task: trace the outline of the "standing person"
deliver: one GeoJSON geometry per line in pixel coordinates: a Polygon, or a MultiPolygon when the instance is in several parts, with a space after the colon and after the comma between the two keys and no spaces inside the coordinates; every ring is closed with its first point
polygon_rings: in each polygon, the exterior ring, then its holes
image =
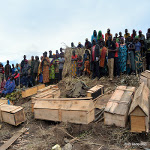
{"type": "Polygon", "coordinates": [[[91,49],[92,44],[91,44],[90,40],[89,42],[87,37],[85,40],[85,48],[87,49],[91,49]]]}
{"type": "Polygon", "coordinates": [[[77,48],[83,48],[83,44],[82,46],[81,42],[79,42],[77,48]]]}
{"type": "Polygon", "coordinates": [[[2,77],[4,77],[4,68],[2,63],[0,63],[0,84],[2,81],[2,77]]]}
{"type": "Polygon", "coordinates": [[[129,38],[128,41],[127,45],[128,51],[128,61],[130,61],[130,63],[131,73],[135,75],[136,74],[135,67],[135,44],[134,46],[133,41],[131,37],[127,37],[129,38]]]}
{"type": "Polygon", "coordinates": [[[40,71],[43,75],[43,83],[48,83],[49,81],[49,70],[50,62],[48,57],[47,56],[47,52],[44,52],[43,56],[43,60],[42,58],[40,65],[41,63],[40,67],[40,71]]]}
{"type": "Polygon", "coordinates": [[[100,43],[101,52],[100,57],[100,75],[102,76],[106,76],[107,74],[108,69],[107,68],[107,58],[106,60],[107,53],[107,49],[104,45],[104,43],[102,40],[100,43]]]}
{"type": "Polygon", "coordinates": [[[128,39],[129,36],[130,38],[130,33],[128,33],[128,29],[125,29],[125,35],[124,33],[125,43],[129,42],[127,41],[128,39]]]}
{"type": "Polygon", "coordinates": [[[135,59],[136,69],[136,73],[140,73],[141,72],[143,67],[141,55],[141,43],[140,43],[137,35],[135,38],[135,59]]]}
{"type": "Polygon", "coordinates": [[[50,49],[49,54],[49,58],[53,58],[52,51],[50,49]]]}
{"type": "Polygon", "coordinates": [[[9,64],[9,60],[7,60],[7,64],[5,66],[5,76],[6,82],[11,73],[11,66],[9,64]]]}
{"type": "Polygon", "coordinates": [[[147,32],[146,37],[147,38],[146,41],[147,48],[146,59],[147,66],[147,70],[150,70],[150,27],[147,32]]]}
{"type": "Polygon", "coordinates": [[[3,91],[6,84],[6,79],[5,81],[4,76],[2,76],[1,79],[0,86],[1,84],[0,89],[0,94],[2,94],[2,90],[3,91]]]}
{"type": "Polygon", "coordinates": [[[50,58],[50,83],[52,84],[54,82],[55,76],[55,65],[54,67],[56,57],[54,53],[53,56],[53,58],[50,58]]]}
{"type": "Polygon", "coordinates": [[[32,80],[33,85],[35,85],[35,81],[34,74],[33,72],[35,63],[34,56],[31,56],[31,72],[30,73],[32,80]]]}
{"type": "MultiPolygon", "coordinates": [[[[33,71],[33,83],[35,86],[35,81],[38,75],[38,68],[40,63],[39,58],[38,56],[35,56],[34,66],[33,71]]],[[[38,81],[38,80],[37,79],[37,81],[38,81]]]]}
{"type": "Polygon", "coordinates": [[[71,69],[72,73],[72,76],[75,77],[76,75],[77,69],[76,71],[77,65],[77,60],[78,56],[76,55],[74,50],[73,50],[71,59],[72,67],[72,71],[71,69]]]}
{"type": "Polygon", "coordinates": [[[119,37],[120,39],[123,38],[122,33],[123,32],[119,32],[119,37]]]}
{"type": "Polygon", "coordinates": [[[62,48],[60,48],[60,55],[63,56],[64,56],[64,53],[62,48]]]}
{"type": "Polygon", "coordinates": [[[15,72],[15,68],[13,63],[12,66],[11,70],[12,76],[15,72]]]}
{"type": "Polygon", "coordinates": [[[116,42],[116,38],[113,38],[113,42],[115,43],[116,47],[116,51],[114,57],[114,76],[118,76],[116,77],[120,76],[120,71],[118,61],[119,63],[118,52],[119,48],[119,44],[116,42]]]}
{"type": "Polygon", "coordinates": [[[103,36],[101,29],[98,33],[98,35],[97,40],[99,44],[101,41],[104,41],[104,34],[103,36]]]}
{"type": "Polygon", "coordinates": [[[108,65],[109,75],[110,81],[112,81],[114,76],[113,73],[114,75],[114,58],[116,50],[116,46],[114,42],[113,43],[112,38],[110,35],[106,43],[106,47],[108,48],[108,65]]]}
{"type": "Polygon", "coordinates": [[[143,35],[141,30],[139,30],[139,34],[138,36],[139,42],[141,40],[145,41],[145,36],[143,35]]]}
{"type": "Polygon", "coordinates": [[[98,80],[100,78],[99,65],[100,50],[98,43],[97,45],[95,39],[93,39],[93,41],[92,45],[93,45],[91,49],[91,66],[93,75],[92,73],[92,79],[96,78],[97,76],[98,80]]]}
{"type": "Polygon", "coordinates": [[[136,33],[135,29],[133,29],[133,33],[131,35],[132,40],[134,40],[136,35],[136,33]]]}
{"type": "Polygon", "coordinates": [[[17,62],[15,69],[16,70],[17,70],[19,74],[20,72],[20,68],[17,62]]]}
{"type": "Polygon", "coordinates": [[[106,43],[107,42],[109,37],[111,36],[112,38],[112,34],[110,33],[110,29],[108,27],[107,32],[105,35],[105,45],[106,43]]]}
{"type": "Polygon", "coordinates": [[[83,65],[82,56],[79,56],[78,60],[77,61],[77,75],[79,78],[82,74],[83,69],[83,65]]]}
{"type": "Polygon", "coordinates": [[[76,47],[73,42],[71,44],[71,48],[73,49],[77,48],[76,47]]]}
{"type": "Polygon", "coordinates": [[[95,30],[94,29],[93,34],[91,37],[91,42],[93,42],[94,38],[96,43],[97,43],[97,31],[95,30]]]}
{"type": "Polygon", "coordinates": [[[115,38],[117,43],[119,43],[119,40],[118,33],[116,33],[114,38],[115,38]]]}
{"type": "Polygon", "coordinates": [[[121,41],[121,43],[119,47],[118,58],[119,56],[119,65],[120,71],[121,73],[125,73],[126,71],[127,56],[127,48],[125,43],[124,42],[124,38],[122,38],[121,41]]]}
{"type": "Polygon", "coordinates": [[[59,62],[58,57],[59,57],[57,53],[55,56],[54,64],[55,70],[55,82],[58,83],[59,77],[59,62]]]}
{"type": "Polygon", "coordinates": [[[84,53],[83,59],[84,71],[83,69],[84,73],[84,74],[88,74],[90,77],[90,72],[91,74],[90,69],[90,54],[88,50],[85,50],[85,55],[84,53]]]}
{"type": "Polygon", "coordinates": [[[39,63],[38,72],[38,77],[37,75],[38,82],[42,83],[43,81],[43,75],[41,67],[41,63],[43,59],[43,56],[40,57],[41,62],[39,63]]]}
{"type": "Polygon", "coordinates": [[[22,71],[22,70],[27,59],[26,60],[26,55],[24,55],[23,58],[24,58],[21,62],[21,73],[22,71]]]}
{"type": "Polygon", "coordinates": [[[62,76],[63,68],[65,61],[65,59],[63,53],[60,54],[59,63],[59,81],[62,80],[62,76]]]}
{"type": "Polygon", "coordinates": [[[20,85],[19,84],[19,80],[20,74],[19,75],[18,70],[15,70],[15,74],[13,74],[16,86],[20,85]]]}

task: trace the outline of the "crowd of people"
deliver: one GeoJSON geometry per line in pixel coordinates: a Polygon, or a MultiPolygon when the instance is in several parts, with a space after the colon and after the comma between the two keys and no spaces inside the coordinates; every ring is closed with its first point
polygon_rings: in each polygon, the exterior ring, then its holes
{"type": "Polygon", "coordinates": [[[96,30],[93,31],[93,34],[90,42],[86,37],[84,46],[79,42],[77,46],[78,47],[75,47],[74,43],[72,41],[71,46],[74,49],[72,55],[72,76],[80,76],[86,74],[90,76],[92,73],[92,79],[97,78],[95,77],[100,78],[100,77],[109,75],[111,81],[113,80],[114,76],[118,77],[122,74],[134,74],[134,75],[138,74],[147,69],[148,71],[150,68],[150,28],[148,28],[146,35],[146,39],[145,36],[140,29],[137,34],[136,29],[133,29],[131,36],[127,29],[125,29],[125,33],[123,37],[122,32],[119,32],[119,37],[117,33],[116,33],[114,37],[111,33],[110,29],[107,29],[107,33],[105,34],[105,38],[101,31],[98,32],[98,35],[96,30]],[[77,56],[76,53],[76,48],[78,48],[82,48],[84,47],[86,49],[84,55],[82,56],[77,56]]]}
{"type": "Polygon", "coordinates": [[[20,66],[17,62],[16,67],[13,63],[12,66],[9,64],[9,60],[7,60],[7,63],[4,67],[2,63],[0,63],[0,81],[1,85],[0,90],[1,97],[5,97],[8,93],[12,93],[15,89],[16,86],[20,86],[21,87],[25,86],[26,87],[30,87],[34,86],[39,83],[51,84],[56,83],[60,80],[62,79],[62,71],[65,60],[64,57],[64,53],[62,50],[62,48],[60,48],[60,52],[59,54],[57,49],[56,52],[56,54],[52,54],[52,52],[50,49],[49,53],[49,57],[47,56],[47,52],[44,52],[40,59],[41,59],[40,61],[38,56],[33,57],[32,55],[31,60],[27,60],[26,55],[23,56],[23,60],[21,61],[20,66]]]}
{"type": "MultiPolygon", "coordinates": [[[[132,34],[128,33],[128,29],[125,29],[124,37],[120,31],[118,36],[117,32],[113,38],[109,28],[104,36],[100,30],[98,33],[94,30],[90,42],[86,37],[84,46],[79,42],[77,48],[72,41],[71,46],[72,50],[71,65],[71,73],[72,77],[86,75],[93,79],[97,77],[98,79],[103,76],[109,76],[111,81],[113,80],[114,76],[118,77],[122,74],[132,74],[136,75],[147,69],[148,71],[150,68],[150,27],[146,34],[146,39],[141,30],[137,33],[134,29],[132,34]],[[79,55],[76,55],[76,49],[79,49],[84,48],[84,52],[83,56],[79,55]]],[[[6,96],[6,94],[13,92],[16,86],[24,87],[31,87],[39,83],[51,84],[59,82],[62,78],[63,67],[65,62],[64,53],[61,47],[59,53],[57,49],[54,55],[50,49],[48,57],[45,51],[39,60],[39,56],[32,56],[31,60],[27,60],[26,55],[24,55],[23,59],[20,64],[16,64],[16,67],[14,64],[10,65],[8,60],[5,66],[0,62],[0,85],[1,83],[0,92],[1,96],[6,96]]]]}

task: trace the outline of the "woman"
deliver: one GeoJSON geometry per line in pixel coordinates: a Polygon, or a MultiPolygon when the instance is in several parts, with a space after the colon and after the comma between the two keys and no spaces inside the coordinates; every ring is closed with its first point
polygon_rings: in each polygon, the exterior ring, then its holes
{"type": "Polygon", "coordinates": [[[54,62],[55,72],[55,78],[56,84],[58,82],[59,78],[59,58],[58,60],[59,56],[59,54],[58,56],[56,53],[54,62]]]}
{"type": "Polygon", "coordinates": [[[2,78],[4,75],[4,68],[2,63],[0,63],[0,84],[2,82],[2,78]]]}
{"type": "Polygon", "coordinates": [[[124,45],[124,38],[121,38],[121,43],[119,47],[118,57],[119,59],[119,64],[120,72],[125,73],[126,72],[126,68],[127,56],[127,48],[125,43],[124,45]]]}
{"type": "Polygon", "coordinates": [[[2,76],[1,80],[2,78],[2,80],[0,88],[0,95],[4,89],[6,83],[6,79],[5,81],[4,76],[2,76]]]}
{"type": "Polygon", "coordinates": [[[53,55],[53,59],[51,59],[50,66],[50,81],[52,84],[55,78],[55,65],[54,67],[56,57],[54,53],[53,55]]]}
{"type": "Polygon", "coordinates": [[[72,76],[75,77],[76,76],[77,68],[77,57],[78,59],[77,55],[76,55],[74,50],[73,49],[71,60],[72,66],[72,70],[71,68],[72,72],[72,76]]]}
{"type": "Polygon", "coordinates": [[[48,57],[47,56],[47,51],[46,53],[45,51],[44,56],[40,64],[40,72],[43,73],[43,83],[48,83],[49,81],[49,68],[50,62],[48,57]]]}
{"type": "Polygon", "coordinates": [[[137,35],[135,38],[135,61],[136,69],[136,73],[140,73],[142,71],[143,65],[141,55],[141,43],[140,43],[137,35]]]}
{"type": "Polygon", "coordinates": [[[90,69],[90,54],[88,50],[85,50],[85,54],[83,55],[83,59],[84,71],[83,69],[84,74],[88,74],[90,77],[90,72],[91,74],[90,69]]]}

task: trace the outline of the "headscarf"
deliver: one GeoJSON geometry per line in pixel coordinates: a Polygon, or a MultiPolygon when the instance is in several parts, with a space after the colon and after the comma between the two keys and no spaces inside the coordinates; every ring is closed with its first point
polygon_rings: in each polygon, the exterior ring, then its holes
{"type": "Polygon", "coordinates": [[[97,38],[98,40],[102,40],[103,38],[101,29],[98,33],[98,37],[97,38]]]}

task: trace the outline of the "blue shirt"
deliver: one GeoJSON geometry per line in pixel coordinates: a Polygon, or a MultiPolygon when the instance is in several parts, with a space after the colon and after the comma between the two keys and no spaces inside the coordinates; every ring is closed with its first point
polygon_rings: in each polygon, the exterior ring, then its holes
{"type": "Polygon", "coordinates": [[[141,44],[142,43],[138,42],[136,43],[135,44],[135,51],[140,51],[141,49],[140,50],[141,46],[141,44]]]}

